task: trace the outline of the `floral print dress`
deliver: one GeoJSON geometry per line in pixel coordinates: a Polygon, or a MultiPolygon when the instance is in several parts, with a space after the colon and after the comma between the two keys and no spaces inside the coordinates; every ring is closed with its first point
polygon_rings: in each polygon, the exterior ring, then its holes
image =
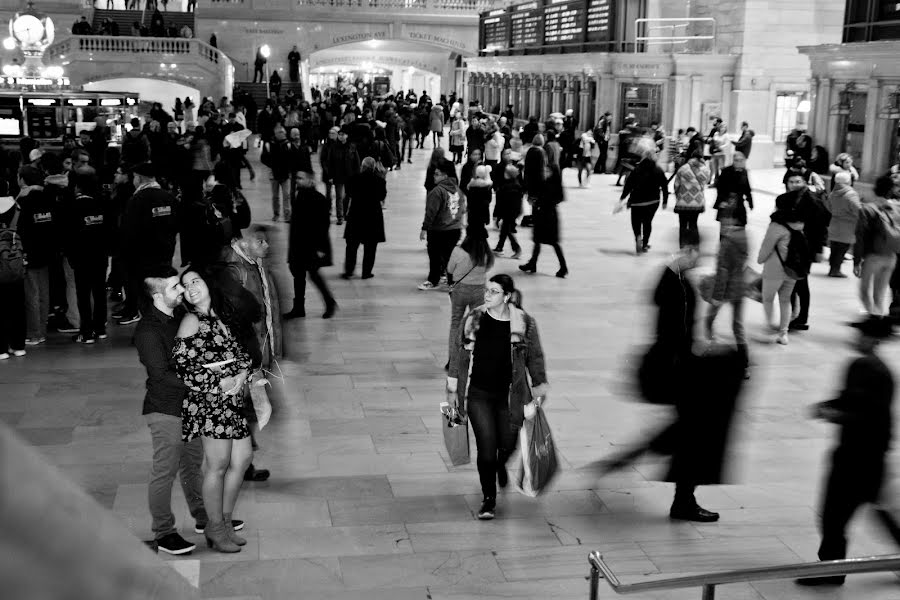
{"type": "Polygon", "coordinates": [[[184,338],[176,338],[173,352],[176,372],[189,389],[188,393],[183,402],[182,417],[182,435],[185,442],[201,436],[217,439],[243,439],[250,435],[247,419],[242,415],[244,399],[242,394],[227,397],[218,385],[224,377],[233,376],[251,367],[250,357],[227,330],[219,326],[218,319],[198,313],[199,327],[197,334],[184,338]],[[217,371],[204,366],[225,360],[234,360],[217,371]]]}

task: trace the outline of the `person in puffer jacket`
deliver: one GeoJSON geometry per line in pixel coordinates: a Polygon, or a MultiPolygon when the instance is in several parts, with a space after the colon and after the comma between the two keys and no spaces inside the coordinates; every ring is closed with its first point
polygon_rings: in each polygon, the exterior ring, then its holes
{"type": "Polygon", "coordinates": [[[427,250],[429,258],[429,277],[417,288],[421,290],[428,290],[436,288],[449,260],[450,255],[460,238],[466,211],[466,198],[458,191],[454,165],[449,160],[443,159],[437,164],[434,174],[434,187],[427,194],[425,214],[419,240],[427,240],[427,250]]]}

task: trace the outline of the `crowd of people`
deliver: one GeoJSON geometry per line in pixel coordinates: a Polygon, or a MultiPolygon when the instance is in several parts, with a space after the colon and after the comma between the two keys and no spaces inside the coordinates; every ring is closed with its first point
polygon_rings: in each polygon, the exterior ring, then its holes
{"type": "MultiPolygon", "coordinates": [[[[185,24],[180,27],[172,23],[167,24],[163,15],[155,6],[151,7],[147,9],[153,11],[150,15],[149,25],[144,23],[143,19],[133,22],[128,35],[135,37],[186,38],[194,38],[194,33],[191,27],[185,24]]],[[[86,16],[82,15],[71,27],[72,35],[120,36],[120,29],[118,23],[110,17],[105,17],[96,28],[88,21],[86,16]]],[[[167,2],[163,2],[164,10],[167,2]]]]}

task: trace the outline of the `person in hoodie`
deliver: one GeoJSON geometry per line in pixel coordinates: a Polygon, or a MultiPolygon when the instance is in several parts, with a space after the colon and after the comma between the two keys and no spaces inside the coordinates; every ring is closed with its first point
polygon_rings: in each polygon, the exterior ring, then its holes
{"type": "Polygon", "coordinates": [[[26,320],[26,345],[37,345],[46,342],[47,324],[49,316],[50,294],[50,266],[57,253],[57,234],[60,226],[55,218],[56,208],[54,198],[44,193],[42,173],[35,167],[27,165],[20,168],[18,177],[20,190],[17,201],[22,211],[18,228],[21,234],[26,263],[25,286],[26,320]]]}
{"type": "Polygon", "coordinates": [[[338,306],[319,270],[323,266],[332,265],[331,246],[328,231],[330,224],[330,205],[326,197],[317,191],[314,174],[310,171],[300,171],[298,181],[298,192],[293,202],[298,218],[292,221],[289,232],[288,263],[293,279],[294,297],[292,310],[282,316],[286,320],[306,317],[305,304],[306,280],[307,274],[322,295],[325,306],[324,319],[332,318],[338,306]]]}
{"type": "Polygon", "coordinates": [[[429,260],[429,271],[427,279],[418,286],[419,290],[431,290],[437,287],[448,262],[453,249],[458,243],[467,209],[466,199],[457,189],[455,167],[449,160],[445,159],[437,163],[433,176],[435,186],[428,192],[424,217],[419,239],[427,242],[427,249],[429,260]]]}
{"type": "Polygon", "coordinates": [[[496,254],[502,254],[506,240],[509,239],[513,252],[512,259],[520,258],[521,248],[516,238],[516,219],[522,214],[522,200],[524,193],[519,170],[516,165],[511,164],[506,166],[504,173],[504,177],[497,190],[497,198],[496,203],[498,216],[500,221],[500,234],[496,247],[492,250],[496,254]]]}
{"type": "Polygon", "coordinates": [[[792,234],[791,230],[802,232],[804,227],[802,216],[796,207],[778,208],[773,214],[758,253],[757,263],[763,265],[762,282],[762,302],[765,312],[767,325],[778,332],[776,342],[783,345],[788,345],[788,329],[791,318],[791,295],[797,280],[788,276],[782,263],[787,257],[792,234]],[[778,296],[780,315],[778,324],[773,324],[775,295],[778,296]]]}
{"type": "Polygon", "coordinates": [[[65,212],[64,225],[66,234],[70,237],[69,258],[74,270],[79,313],[81,318],[80,332],[72,338],[76,343],[91,344],[107,337],[106,330],[107,311],[106,296],[106,280],[111,232],[109,211],[99,194],[96,173],[92,168],[82,167],[74,173],[75,199],[65,212]]]}
{"type": "Polygon", "coordinates": [[[469,181],[468,186],[464,193],[467,204],[467,210],[469,217],[469,223],[476,222],[486,226],[490,221],[490,207],[493,183],[491,176],[491,171],[489,167],[485,165],[480,165],[475,170],[474,177],[469,181]]]}

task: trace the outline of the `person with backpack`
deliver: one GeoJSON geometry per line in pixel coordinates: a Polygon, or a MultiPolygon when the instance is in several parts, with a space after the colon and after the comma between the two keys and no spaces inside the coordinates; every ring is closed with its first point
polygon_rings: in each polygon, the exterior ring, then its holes
{"type": "Polygon", "coordinates": [[[797,281],[807,276],[809,268],[805,238],[803,234],[803,224],[799,211],[794,208],[780,208],[774,212],[759,251],[757,262],[763,265],[762,284],[762,301],[765,312],[767,325],[778,332],[776,342],[783,345],[788,345],[788,329],[791,317],[791,294],[797,281]],[[777,293],[781,317],[777,325],[773,324],[774,301],[777,293]]]}
{"type": "Polygon", "coordinates": [[[26,270],[24,249],[18,227],[22,212],[9,192],[9,185],[6,180],[0,179],[0,360],[9,359],[11,354],[17,357],[25,356],[26,319],[25,314],[25,278],[26,270]]]}
{"type": "Polygon", "coordinates": [[[885,316],[884,298],[889,287],[891,277],[897,262],[897,254],[900,250],[900,212],[886,198],[893,186],[890,176],[882,176],[875,183],[874,191],[876,198],[862,204],[856,229],[854,252],[854,273],[860,280],[859,295],[864,308],[872,316],[885,316]]]}

